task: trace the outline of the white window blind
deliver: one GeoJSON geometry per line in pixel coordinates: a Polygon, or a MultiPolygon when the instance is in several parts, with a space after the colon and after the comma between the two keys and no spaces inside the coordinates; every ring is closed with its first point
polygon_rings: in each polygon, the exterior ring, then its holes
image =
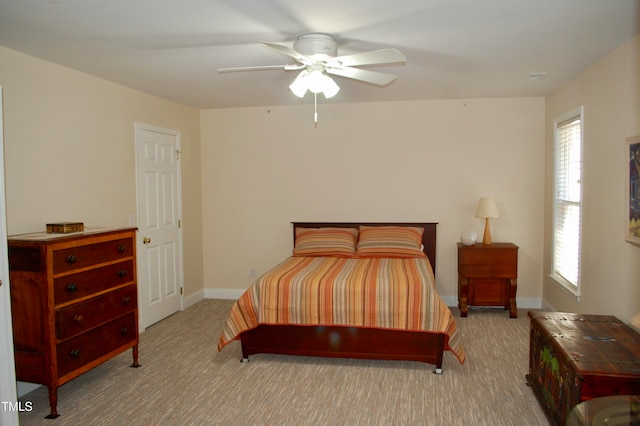
{"type": "Polygon", "coordinates": [[[555,128],[555,188],[554,211],[553,266],[552,275],[559,281],[575,293],[578,293],[580,256],[581,188],[582,148],[582,109],[563,116],[561,120],[556,121],[555,128]]]}

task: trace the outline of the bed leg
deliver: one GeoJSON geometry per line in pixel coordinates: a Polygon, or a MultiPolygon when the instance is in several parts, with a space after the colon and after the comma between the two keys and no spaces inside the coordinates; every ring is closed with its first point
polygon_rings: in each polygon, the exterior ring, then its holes
{"type": "Polygon", "coordinates": [[[438,374],[439,375],[443,374],[443,372],[442,368],[436,368],[433,372],[434,374],[438,374]]]}
{"type": "Polygon", "coordinates": [[[242,359],[241,357],[240,363],[248,363],[249,361],[248,357],[243,357],[242,359]]]}

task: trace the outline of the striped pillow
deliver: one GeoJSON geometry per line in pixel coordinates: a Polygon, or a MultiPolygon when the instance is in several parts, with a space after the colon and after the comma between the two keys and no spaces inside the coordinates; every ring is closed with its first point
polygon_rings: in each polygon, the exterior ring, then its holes
{"type": "Polygon", "coordinates": [[[360,226],[360,232],[357,247],[356,257],[362,258],[369,257],[382,257],[403,258],[426,257],[425,253],[421,249],[424,229],[419,227],[387,226],[360,226]]]}
{"type": "Polygon", "coordinates": [[[358,228],[329,228],[296,228],[296,233],[295,244],[293,252],[293,256],[308,256],[312,257],[323,256],[346,257],[355,257],[357,236],[358,236],[358,228]]]}

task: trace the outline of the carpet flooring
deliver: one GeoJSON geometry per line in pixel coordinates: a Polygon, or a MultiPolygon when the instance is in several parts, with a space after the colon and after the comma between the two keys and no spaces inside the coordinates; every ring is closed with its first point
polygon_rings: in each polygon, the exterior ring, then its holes
{"type": "Polygon", "coordinates": [[[46,387],[40,387],[19,399],[23,402],[30,401],[34,410],[20,414],[20,425],[373,425],[545,425],[549,424],[531,389],[526,384],[525,375],[528,371],[529,319],[525,310],[520,310],[517,319],[509,319],[507,310],[471,307],[468,318],[460,318],[458,308],[451,308],[461,331],[467,355],[462,366],[451,353],[445,352],[442,375],[433,374],[433,366],[419,362],[340,359],[261,354],[252,356],[249,363],[240,363],[241,353],[239,342],[233,342],[218,353],[216,346],[232,301],[207,299],[154,325],[141,334],[140,351],[140,369],[131,368],[131,351],[125,352],[59,388],[58,410],[60,417],[54,420],[44,420],[49,411],[46,387]]]}

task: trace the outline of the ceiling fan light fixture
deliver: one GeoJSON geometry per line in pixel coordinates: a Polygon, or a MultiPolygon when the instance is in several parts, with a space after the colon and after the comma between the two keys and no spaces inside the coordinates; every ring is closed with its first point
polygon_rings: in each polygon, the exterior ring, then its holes
{"type": "Polygon", "coordinates": [[[305,71],[300,72],[296,78],[289,87],[292,92],[298,97],[303,98],[307,91],[307,84],[305,80],[309,73],[306,69],[305,71]]]}
{"type": "Polygon", "coordinates": [[[325,75],[326,78],[323,90],[322,92],[327,99],[331,98],[337,94],[339,92],[340,88],[331,77],[325,75]]]}
{"type": "Polygon", "coordinates": [[[304,97],[308,90],[312,93],[316,94],[321,93],[328,99],[334,97],[340,90],[340,88],[333,79],[320,70],[305,70],[300,73],[289,87],[293,93],[295,95],[300,98],[304,97]]]}
{"type": "Polygon", "coordinates": [[[323,93],[326,99],[333,97],[339,92],[340,88],[333,79],[320,70],[303,70],[296,78],[289,87],[292,92],[297,96],[301,98],[305,95],[308,90],[315,94],[323,93]]]}
{"type": "Polygon", "coordinates": [[[305,79],[307,82],[307,87],[309,91],[316,94],[324,91],[325,86],[327,83],[327,77],[322,71],[318,70],[311,70],[305,79]]]}

